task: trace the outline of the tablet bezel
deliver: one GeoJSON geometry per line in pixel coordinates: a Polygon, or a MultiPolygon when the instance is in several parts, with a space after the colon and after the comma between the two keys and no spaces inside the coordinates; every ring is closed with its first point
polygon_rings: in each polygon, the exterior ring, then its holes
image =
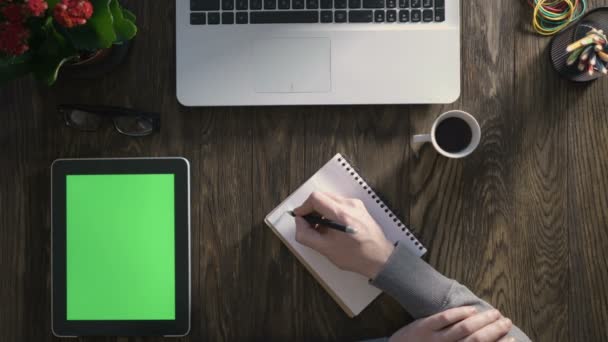
{"type": "Polygon", "coordinates": [[[60,337],[91,336],[183,336],[189,334],[191,309],[190,272],[191,267],[190,256],[190,179],[189,162],[184,158],[115,158],[111,159],[56,159],[51,166],[51,185],[52,226],[51,257],[52,281],[51,292],[52,330],[54,335],[60,337]],[[175,214],[175,320],[67,320],[66,303],[67,296],[66,275],[66,175],[86,175],[116,174],[174,174],[175,214]]]}

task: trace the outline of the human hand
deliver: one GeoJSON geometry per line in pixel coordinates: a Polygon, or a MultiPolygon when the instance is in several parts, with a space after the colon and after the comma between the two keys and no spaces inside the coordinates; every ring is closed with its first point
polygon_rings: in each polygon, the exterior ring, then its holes
{"type": "Polygon", "coordinates": [[[361,274],[369,278],[374,278],[382,268],[395,248],[386,238],[382,230],[368,212],[362,201],[338,196],[334,194],[314,192],[308,198],[300,207],[294,210],[296,223],[296,241],[313,249],[325,256],[339,268],[361,274]],[[349,234],[320,226],[313,227],[300,216],[316,213],[321,215],[327,219],[347,225],[356,229],[356,234],[349,234]]]}
{"type": "Polygon", "coordinates": [[[451,342],[455,341],[464,342],[515,342],[514,338],[505,336],[512,327],[512,322],[507,318],[502,317],[498,310],[489,310],[478,314],[474,307],[468,306],[464,306],[447,310],[426,318],[420,319],[404,327],[391,336],[389,342],[423,341],[432,342],[451,342]]]}

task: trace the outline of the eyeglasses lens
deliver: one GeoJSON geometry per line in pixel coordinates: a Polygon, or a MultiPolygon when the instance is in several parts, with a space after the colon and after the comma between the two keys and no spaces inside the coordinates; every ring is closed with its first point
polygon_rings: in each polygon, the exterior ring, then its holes
{"type": "Polygon", "coordinates": [[[115,117],[114,122],[116,129],[120,132],[126,135],[135,136],[142,136],[150,134],[154,131],[154,126],[151,120],[148,118],[140,116],[125,116],[121,117],[115,117]]]}
{"type": "Polygon", "coordinates": [[[77,109],[72,109],[64,112],[67,123],[72,127],[85,131],[94,131],[99,129],[103,120],[98,116],[98,115],[81,110],[77,109]]]}

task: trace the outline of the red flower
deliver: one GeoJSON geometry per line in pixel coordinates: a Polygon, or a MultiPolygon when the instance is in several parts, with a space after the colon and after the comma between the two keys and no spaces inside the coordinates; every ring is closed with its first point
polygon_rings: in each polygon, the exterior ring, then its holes
{"type": "Polygon", "coordinates": [[[23,22],[25,18],[24,13],[22,5],[18,4],[9,4],[4,7],[3,7],[1,11],[3,16],[10,22],[15,23],[19,23],[23,22]]]}
{"type": "Polygon", "coordinates": [[[93,7],[90,1],[86,0],[61,0],[61,2],[56,5],[54,9],[53,15],[56,21],[61,25],[68,28],[86,24],[87,20],[93,15],[93,7]]]}
{"type": "Polygon", "coordinates": [[[26,0],[25,5],[28,11],[32,16],[37,17],[42,16],[47,9],[48,5],[45,0],[26,0]]]}
{"type": "Polygon", "coordinates": [[[16,22],[6,22],[1,24],[0,25],[0,52],[16,56],[20,55],[26,52],[30,47],[26,44],[30,34],[26,27],[22,23],[16,22]]]}

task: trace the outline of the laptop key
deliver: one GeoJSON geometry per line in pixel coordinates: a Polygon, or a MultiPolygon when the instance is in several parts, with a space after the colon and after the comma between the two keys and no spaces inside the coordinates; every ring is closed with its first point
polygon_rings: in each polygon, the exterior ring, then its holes
{"type": "Polygon", "coordinates": [[[216,25],[220,23],[220,14],[216,12],[210,12],[212,13],[208,13],[208,24],[211,25],[216,25]]]}
{"type": "Polygon", "coordinates": [[[414,22],[420,22],[421,20],[421,11],[419,10],[412,10],[411,13],[411,21],[414,22]]]}
{"type": "Polygon", "coordinates": [[[320,3],[320,7],[323,9],[332,9],[333,7],[333,1],[331,0],[321,0],[320,3]]]}
{"type": "Polygon", "coordinates": [[[421,0],[411,0],[411,8],[420,8],[421,6],[421,0]]]}
{"type": "Polygon", "coordinates": [[[396,10],[387,10],[386,13],[386,21],[391,23],[396,21],[397,14],[396,10]]]}
{"type": "Polygon", "coordinates": [[[232,12],[223,12],[221,16],[222,16],[222,24],[234,24],[234,13],[232,12]]]}
{"type": "Polygon", "coordinates": [[[222,10],[233,10],[234,8],[234,0],[222,0],[222,10]]]}
{"type": "Polygon", "coordinates": [[[206,23],[206,13],[202,13],[198,12],[200,13],[190,13],[190,24],[193,25],[205,25],[206,23]]]}
{"type": "Polygon", "coordinates": [[[236,17],[236,23],[239,24],[247,24],[248,22],[248,13],[246,12],[237,12],[236,17]]]}
{"type": "Polygon", "coordinates": [[[289,9],[290,7],[290,0],[278,0],[278,8],[281,9],[289,9]]]}
{"type": "Polygon", "coordinates": [[[445,10],[441,8],[435,10],[435,22],[441,22],[445,21],[445,10]]]}
{"type": "Polygon", "coordinates": [[[236,9],[239,10],[247,10],[248,8],[248,1],[246,0],[236,0],[236,9]]]}
{"type": "Polygon", "coordinates": [[[409,6],[409,0],[399,0],[399,7],[402,8],[408,8],[409,6]]]}
{"type": "Polygon", "coordinates": [[[384,0],[363,0],[363,8],[384,8],[384,0]]]}
{"type": "Polygon", "coordinates": [[[325,10],[326,11],[321,11],[321,22],[324,23],[332,23],[333,21],[333,13],[334,12],[325,10]]]}
{"type": "Polygon", "coordinates": [[[262,0],[250,0],[250,9],[255,10],[263,9],[262,8],[262,0]]]}
{"type": "Polygon", "coordinates": [[[444,8],[445,6],[445,0],[435,0],[435,8],[444,8]]]}
{"type": "Polygon", "coordinates": [[[400,10],[399,13],[399,22],[404,23],[409,22],[410,17],[409,12],[408,10],[400,10]]]}
{"type": "Polygon", "coordinates": [[[396,6],[396,0],[386,0],[386,7],[389,8],[395,8],[396,6]]]}
{"type": "Polygon", "coordinates": [[[384,10],[376,10],[374,13],[374,21],[378,23],[386,21],[385,20],[385,14],[384,10]]]}
{"type": "Polygon", "coordinates": [[[264,9],[276,9],[276,0],[264,0],[264,9]]]}
{"type": "Polygon", "coordinates": [[[372,22],[374,17],[373,12],[374,11],[368,10],[352,10],[348,12],[349,18],[349,22],[358,23],[367,23],[372,22]]]}
{"type": "Polygon", "coordinates": [[[342,9],[348,8],[347,7],[347,0],[334,0],[334,2],[335,8],[342,9]]]}
{"type": "Polygon", "coordinates": [[[318,0],[307,0],[306,3],[306,8],[309,9],[318,9],[319,5],[318,0]]]}
{"type": "Polygon", "coordinates": [[[426,8],[432,8],[433,6],[433,0],[422,0],[423,4],[423,7],[426,8]]]}
{"type": "Polygon", "coordinates": [[[319,23],[319,11],[263,11],[259,12],[250,12],[250,24],[275,24],[298,23],[319,23]]]}
{"type": "Polygon", "coordinates": [[[193,11],[208,11],[219,10],[220,8],[220,0],[191,0],[190,3],[190,10],[193,11]]]}
{"type": "Polygon", "coordinates": [[[347,12],[343,10],[338,10],[334,12],[334,18],[336,23],[343,23],[347,21],[347,12]]]}
{"type": "Polygon", "coordinates": [[[427,9],[423,11],[422,19],[423,17],[423,22],[432,22],[433,20],[433,10],[427,9]]]}
{"type": "Polygon", "coordinates": [[[349,0],[349,8],[360,8],[361,6],[361,0],[349,0]]]}
{"type": "Polygon", "coordinates": [[[304,0],[292,0],[292,8],[295,9],[304,9],[304,0]]]}

